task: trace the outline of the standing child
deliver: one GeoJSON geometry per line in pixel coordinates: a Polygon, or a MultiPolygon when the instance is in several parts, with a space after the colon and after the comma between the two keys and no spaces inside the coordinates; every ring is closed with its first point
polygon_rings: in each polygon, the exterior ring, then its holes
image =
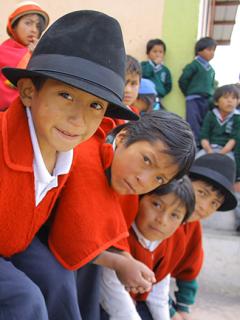
{"type": "Polygon", "coordinates": [[[152,81],[155,85],[158,97],[158,102],[171,91],[172,87],[172,81],[171,74],[169,70],[163,63],[164,57],[166,53],[166,44],[162,40],[158,39],[153,39],[148,41],[146,48],[146,53],[149,61],[144,61],[141,63],[142,69],[142,74],[143,78],[146,78],[152,81]]]}
{"type": "Polygon", "coordinates": [[[170,262],[171,258],[172,250],[177,251],[181,257],[181,252],[184,248],[184,242],[179,241],[180,238],[178,232],[175,237],[175,241],[170,244],[164,240],[172,236],[176,231],[178,227],[188,219],[194,210],[195,198],[191,183],[188,177],[185,177],[180,180],[174,180],[167,185],[157,189],[141,197],[139,201],[139,209],[135,220],[130,230],[129,243],[131,252],[133,256],[141,261],[154,271],[157,282],[153,286],[151,291],[146,294],[135,295],[135,304],[129,294],[119,282],[114,272],[106,268],[102,269],[101,290],[101,303],[103,308],[109,316],[109,319],[123,319],[134,320],[143,319],[166,320],[170,319],[168,303],[169,297],[169,285],[168,264],[173,264],[173,266],[177,264],[177,258],[170,262]],[[147,312],[144,308],[143,302],[145,302],[150,313],[149,318],[147,312]],[[168,256],[169,262],[165,265],[166,256],[168,256]],[[137,308],[140,314],[138,314],[137,308]]]}
{"type": "Polygon", "coordinates": [[[1,216],[0,221],[1,230],[0,237],[0,286],[5,289],[0,291],[0,320],[10,319],[41,320],[49,319],[60,320],[81,320],[77,297],[75,278],[73,273],[64,269],[55,259],[46,246],[41,243],[36,235],[42,225],[46,222],[75,162],[78,163],[74,149],[77,145],[90,137],[96,131],[104,116],[120,117],[131,120],[136,119],[136,115],[124,107],[121,101],[124,85],[125,53],[120,25],[111,17],[97,11],[76,11],[63,16],[54,23],[43,36],[35,49],[26,69],[7,68],[3,69],[4,75],[19,89],[20,97],[15,100],[7,111],[0,114],[0,158],[1,174],[0,205],[1,216]],[[98,51],[94,50],[96,46],[102,49],[98,51]]]}
{"type": "MultiPolygon", "coordinates": [[[[8,17],[7,32],[10,38],[2,43],[0,46],[0,68],[7,67],[20,67],[25,68],[32,53],[42,33],[46,28],[49,22],[48,14],[36,3],[32,1],[24,1],[19,3],[13,13],[8,17]]],[[[10,103],[19,95],[17,89],[1,72],[0,77],[0,110],[4,110],[9,107],[10,103]]]]}
{"type": "Polygon", "coordinates": [[[186,247],[184,254],[182,258],[171,274],[175,278],[178,289],[175,293],[175,301],[171,308],[171,315],[173,320],[191,320],[190,307],[194,302],[198,287],[196,279],[201,269],[203,256],[202,241],[202,236],[200,220],[207,218],[213,214],[218,210],[223,211],[233,210],[238,203],[233,191],[233,186],[235,179],[235,173],[236,169],[234,161],[230,157],[220,154],[215,153],[208,154],[196,159],[190,170],[189,176],[191,178],[196,198],[196,204],[194,213],[186,224],[182,226],[185,235],[186,247]]]}
{"type": "Polygon", "coordinates": [[[189,123],[194,133],[197,146],[199,146],[200,142],[200,129],[204,118],[208,110],[209,106],[209,99],[213,96],[214,90],[214,84],[215,74],[214,70],[209,63],[210,60],[213,59],[216,47],[216,41],[209,37],[205,37],[197,41],[195,47],[195,59],[191,63],[186,65],[183,70],[182,74],[179,79],[179,86],[182,92],[186,98],[186,119],[189,123]]]}

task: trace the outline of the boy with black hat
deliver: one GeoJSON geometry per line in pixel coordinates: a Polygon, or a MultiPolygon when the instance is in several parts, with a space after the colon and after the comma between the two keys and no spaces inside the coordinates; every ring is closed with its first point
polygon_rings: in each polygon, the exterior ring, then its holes
{"type": "Polygon", "coordinates": [[[218,210],[223,211],[233,210],[237,205],[237,200],[234,193],[233,186],[235,179],[236,166],[233,160],[229,157],[225,155],[215,153],[213,154],[208,154],[196,159],[189,173],[195,191],[196,201],[195,211],[187,223],[183,226],[185,233],[185,239],[187,243],[186,249],[183,257],[171,274],[176,280],[178,290],[175,294],[176,301],[172,305],[170,311],[173,320],[184,320],[190,319],[189,310],[190,305],[194,304],[198,286],[197,285],[196,278],[200,272],[203,260],[202,235],[200,220],[207,218],[218,210]]]}
{"type": "Polygon", "coordinates": [[[37,45],[26,69],[5,68],[2,73],[19,89],[20,95],[6,112],[0,114],[1,137],[0,144],[1,169],[0,218],[1,231],[0,240],[0,285],[5,287],[0,293],[0,320],[11,319],[37,320],[47,319],[76,320],[81,319],[77,298],[74,274],[59,265],[49,251],[35,235],[48,218],[73,165],[77,160],[73,150],[77,145],[90,137],[96,130],[105,115],[116,118],[137,119],[136,115],[126,108],[121,101],[124,85],[125,53],[120,26],[116,20],[102,13],[91,11],[76,11],[61,17],[47,31],[37,45]],[[99,42],[102,51],[93,50],[99,42]],[[29,273],[24,272],[27,265],[29,273]],[[39,289],[41,284],[42,294],[39,289]]]}

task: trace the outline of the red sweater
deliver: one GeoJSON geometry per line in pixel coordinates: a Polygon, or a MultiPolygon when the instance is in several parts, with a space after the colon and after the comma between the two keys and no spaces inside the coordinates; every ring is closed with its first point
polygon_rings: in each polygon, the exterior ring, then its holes
{"type": "Polygon", "coordinates": [[[49,191],[46,196],[36,208],[35,203],[35,195],[33,165],[33,150],[29,130],[25,108],[18,98],[6,112],[0,113],[0,212],[0,255],[7,257],[22,251],[29,245],[41,226],[48,218],[55,201],[67,178],[67,174],[59,177],[59,186],[49,191]]]}
{"type": "MultiPolygon", "coordinates": [[[[118,241],[128,236],[128,229],[119,202],[118,196],[110,186],[105,173],[105,169],[109,167],[111,163],[113,155],[113,150],[111,145],[104,143],[105,135],[103,131],[98,130],[98,134],[77,147],[77,151],[80,155],[80,160],[76,163],[64,189],[61,195],[54,222],[51,227],[49,238],[49,245],[52,252],[64,267],[71,270],[78,269],[93,259],[103,251],[112,246],[116,247],[123,250],[127,250],[127,243],[118,241]]],[[[105,121],[109,121],[106,117],[105,121]]]]}
{"type": "MultiPolygon", "coordinates": [[[[22,60],[29,54],[28,48],[19,43],[12,39],[5,40],[0,46],[0,70],[4,67],[17,67],[22,60]]],[[[18,90],[10,84],[10,83],[1,72],[0,75],[0,110],[5,109],[9,106],[14,99],[18,96],[18,90]]]]}
{"type": "MultiPolygon", "coordinates": [[[[147,265],[150,269],[154,271],[157,282],[161,281],[163,279],[170,273],[173,271],[181,259],[184,253],[186,244],[185,242],[184,231],[182,228],[178,228],[173,235],[169,238],[161,242],[159,246],[152,252],[142,246],[139,242],[132,227],[130,230],[129,243],[132,255],[138,260],[142,262],[147,265]]],[[[149,293],[133,295],[135,300],[146,300],[149,293]]]]}
{"type": "Polygon", "coordinates": [[[203,261],[204,253],[203,255],[202,240],[202,234],[201,223],[198,221],[194,222],[190,222],[185,224],[181,227],[184,231],[186,242],[186,248],[183,256],[181,260],[177,265],[172,272],[172,277],[182,280],[190,281],[195,279],[199,273],[201,269],[203,261]]]}

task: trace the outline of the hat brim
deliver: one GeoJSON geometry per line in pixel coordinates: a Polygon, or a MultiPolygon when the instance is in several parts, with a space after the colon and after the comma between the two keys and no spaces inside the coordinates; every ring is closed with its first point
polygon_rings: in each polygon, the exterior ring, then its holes
{"type": "Polygon", "coordinates": [[[33,71],[25,69],[6,67],[2,69],[2,72],[9,81],[16,86],[18,81],[23,78],[34,78],[40,76],[60,81],[94,95],[100,98],[109,102],[109,104],[105,116],[118,119],[131,120],[138,120],[139,118],[137,114],[136,114],[126,107],[118,97],[108,89],[82,78],[69,75],[52,71],[33,71]]]}
{"type": "Polygon", "coordinates": [[[213,185],[218,186],[225,191],[225,198],[223,204],[219,207],[218,211],[228,211],[232,210],[236,207],[238,202],[235,195],[233,190],[233,186],[224,176],[217,172],[209,168],[194,165],[190,168],[189,175],[190,177],[200,179],[206,180],[213,183],[213,185]]]}

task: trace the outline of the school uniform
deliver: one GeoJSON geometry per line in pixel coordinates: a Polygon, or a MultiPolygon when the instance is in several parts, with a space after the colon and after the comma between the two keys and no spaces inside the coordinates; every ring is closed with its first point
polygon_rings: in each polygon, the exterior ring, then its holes
{"type": "Polygon", "coordinates": [[[201,269],[204,255],[202,245],[202,232],[201,223],[198,221],[194,222],[190,222],[185,224],[181,227],[184,231],[184,235],[186,240],[186,246],[184,254],[180,261],[176,266],[172,272],[171,276],[176,279],[176,283],[179,290],[175,292],[175,300],[172,304],[170,310],[172,317],[176,311],[180,311],[189,312],[190,306],[194,304],[197,292],[198,286],[196,279],[201,269]]]}
{"type": "Polygon", "coordinates": [[[197,56],[191,63],[186,65],[183,70],[182,74],[178,81],[180,89],[186,98],[186,120],[190,125],[193,131],[197,144],[198,146],[199,142],[200,129],[204,118],[209,108],[209,99],[213,96],[214,90],[214,84],[215,74],[214,70],[211,66],[208,61],[199,56],[197,56]]]}
{"type": "Polygon", "coordinates": [[[0,194],[1,212],[0,225],[1,229],[0,238],[0,288],[0,319],[20,319],[24,320],[40,319],[81,319],[77,303],[75,279],[73,274],[61,267],[45,245],[35,236],[39,229],[48,219],[55,202],[67,179],[73,159],[73,152],[60,153],[52,176],[48,173],[43,161],[37,141],[30,110],[25,108],[18,97],[6,112],[0,114],[0,146],[1,190],[0,194]],[[68,307],[59,301],[66,301],[71,303],[68,307]],[[69,306],[73,311],[69,313],[69,306]],[[48,316],[46,309],[46,304],[48,308],[48,316]]]}

